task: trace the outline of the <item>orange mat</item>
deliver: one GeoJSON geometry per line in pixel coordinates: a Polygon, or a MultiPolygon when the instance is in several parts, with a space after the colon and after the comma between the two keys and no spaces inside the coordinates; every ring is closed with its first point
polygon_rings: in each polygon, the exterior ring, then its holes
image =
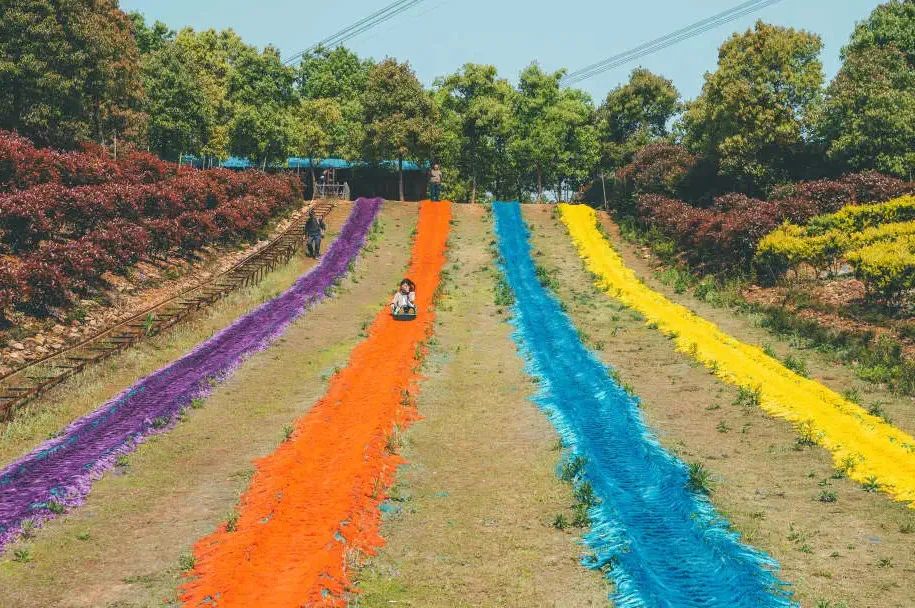
{"type": "Polygon", "coordinates": [[[332,379],[326,395],[297,422],[293,436],[270,455],[258,461],[252,484],[242,497],[235,531],[223,528],[197,542],[194,550],[196,564],[182,588],[183,606],[254,607],[344,606],[344,593],[352,591],[348,565],[354,551],[372,555],[384,542],[379,534],[380,508],[402,459],[388,449],[388,439],[396,427],[403,428],[419,416],[411,404],[419,378],[417,369],[424,342],[434,327],[433,296],[440,282],[451,218],[451,203],[421,203],[417,236],[408,275],[417,285],[418,319],[410,322],[395,322],[387,309],[380,311],[369,331],[369,337],[354,349],[347,367],[332,379]]]}

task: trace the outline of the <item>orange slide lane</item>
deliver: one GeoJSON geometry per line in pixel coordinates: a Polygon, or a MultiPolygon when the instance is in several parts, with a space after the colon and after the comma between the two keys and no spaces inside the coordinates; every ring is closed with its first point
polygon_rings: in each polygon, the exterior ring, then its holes
{"type": "Polygon", "coordinates": [[[292,437],[270,455],[258,461],[252,484],[241,498],[237,522],[231,531],[224,525],[216,532],[198,541],[194,549],[195,565],[181,591],[184,607],[263,607],[344,606],[344,593],[352,591],[347,564],[354,551],[372,555],[384,542],[379,533],[380,508],[402,459],[388,449],[390,435],[419,417],[411,402],[418,389],[418,365],[424,342],[434,328],[433,296],[439,285],[451,220],[451,203],[422,202],[408,276],[417,284],[417,319],[410,322],[394,322],[387,308],[378,313],[367,338],[354,349],[347,367],[332,378],[325,396],[297,422],[292,437]]]}

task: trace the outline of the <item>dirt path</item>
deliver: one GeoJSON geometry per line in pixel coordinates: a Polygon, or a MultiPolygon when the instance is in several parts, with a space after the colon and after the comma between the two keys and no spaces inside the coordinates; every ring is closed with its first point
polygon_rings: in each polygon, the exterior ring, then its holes
{"type": "Polygon", "coordinates": [[[364,592],[353,605],[365,607],[399,606],[430,607],[567,607],[606,606],[608,589],[598,572],[588,571],[578,563],[584,550],[578,543],[578,530],[560,531],[550,525],[559,512],[570,518],[571,490],[557,479],[558,437],[542,413],[529,400],[536,387],[524,373],[510,336],[511,329],[494,303],[494,265],[488,249],[493,236],[490,222],[481,206],[456,205],[454,231],[450,242],[447,290],[439,307],[435,343],[427,360],[419,407],[424,418],[408,432],[403,453],[409,464],[401,469],[394,491],[393,512],[381,530],[388,544],[362,572],[358,582],[364,592]]]}
{"type": "Polygon", "coordinates": [[[825,450],[797,445],[794,429],[753,409],[733,404],[738,393],[681,354],[656,330],[648,328],[638,316],[594,288],[565,229],[552,215],[552,206],[524,206],[525,219],[534,225],[533,247],[536,259],[551,275],[579,329],[604,360],[618,369],[621,378],[642,399],[644,416],[663,444],[688,462],[701,462],[713,475],[712,501],[747,541],[779,560],[784,578],[793,584],[802,606],[823,606],[874,607],[906,607],[915,591],[915,546],[912,535],[901,532],[915,528],[915,518],[910,510],[845,479],[834,479],[832,462],[825,450]],[[824,494],[835,493],[836,502],[820,502],[824,494]]]}
{"type": "MultiPolygon", "coordinates": [[[[284,438],[284,427],[305,412],[322,393],[333,370],[345,362],[349,353],[403,271],[406,258],[402,247],[416,223],[416,206],[387,203],[381,215],[382,232],[357,264],[355,274],[343,282],[335,295],[292,325],[279,342],[248,360],[227,383],[218,387],[201,409],[192,410],[184,423],[144,444],[118,468],[95,485],[86,506],[44,527],[33,541],[14,545],[0,563],[0,597],[17,607],[137,607],[171,605],[182,568],[189,566],[191,544],[231,516],[239,495],[251,479],[253,459],[273,451],[284,438]],[[26,550],[28,560],[14,561],[16,548],[26,550]]],[[[289,285],[297,273],[291,272],[267,291],[248,292],[246,301],[237,295],[181,334],[175,331],[110,362],[110,367],[85,377],[83,391],[67,393],[65,385],[44,398],[58,398],[56,413],[32,428],[33,442],[41,438],[36,427],[53,428],[51,420],[79,414],[134,381],[137,375],[161,366],[161,359],[186,349],[191,335],[204,337],[231,319],[230,306],[249,308],[289,285]]],[[[348,209],[335,212],[332,221],[338,228],[348,209]]]]}

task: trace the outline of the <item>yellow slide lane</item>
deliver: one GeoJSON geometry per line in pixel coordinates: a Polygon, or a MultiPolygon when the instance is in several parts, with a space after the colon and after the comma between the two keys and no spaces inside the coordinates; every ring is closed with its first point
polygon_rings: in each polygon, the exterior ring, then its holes
{"type": "Polygon", "coordinates": [[[597,284],[602,290],[640,313],[661,331],[674,339],[678,350],[688,354],[711,370],[723,381],[759,392],[761,407],[771,415],[786,419],[793,423],[804,437],[816,442],[831,452],[836,466],[851,478],[870,488],[878,489],[915,509],[915,438],[877,417],[819,383],[796,374],[757,347],[736,340],[708,321],[646,286],[626,264],[598,229],[595,211],[588,206],[563,204],[559,206],[561,217],[588,269],[598,277],[597,284]]]}

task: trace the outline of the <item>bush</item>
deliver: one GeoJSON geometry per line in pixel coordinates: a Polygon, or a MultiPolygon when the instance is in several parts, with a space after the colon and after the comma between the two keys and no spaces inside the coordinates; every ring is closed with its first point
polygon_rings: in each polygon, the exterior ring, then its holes
{"type": "Polygon", "coordinates": [[[862,205],[850,205],[833,214],[815,217],[808,223],[808,230],[813,234],[821,234],[830,230],[834,230],[847,232],[860,231],[867,228],[889,223],[906,222],[915,220],[915,196],[903,196],[886,202],[862,205]]]}
{"type": "Polygon", "coordinates": [[[658,142],[647,145],[636,152],[631,163],[619,169],[615,176],[631,193],[676,196],[680,194],[680,189],[697,163],[697,158],[681,146],[664,142],[658,142]]]}
{"type": "MultiPolygon", "coordinates": [[[[818,269],[831,265],[835,267],[847,252],[868,248],[865,256],[872,259],[879,255],[882,260],[881,265],[885,266],[894,248],[890,246],[869,248],[873,245],[894,242],[905,237],[915,236],[915,221],[900,221],[915,217],[915,197],[904,196],[885,203],[847,206],[836,213],[814,217],[805,227],[786,223],[762,239],[757,248],[755,259],[758,268],[772,276],[777,277],[802,264],[808,264],[818,269]]],[[[865,270],[861,276],[867,276],[869,285],[873,285],[873,277],[865,270]]]]}
{"type": "Polygon", "coordinates": [[[915,236],[905,236],[894,240],[876,243],[850,252],[847,257],[849,262],[854,268],[856,276],[865,283],[869,290],[875,292],[888,301],[896,301],[904,292],[915,289],[915,236]]]}
{"type": "MultiPolygon", "coordinates": [[[[756,199],[742,194],[727,194],[715,198],[710,206],[699,206],[658,194],[636,195],[636,213],[642,222],[655,226],[677,242],[680,249],[692,263],[717,269],[749,269],[760,241],[786,221],[798,224],[807,222],[816,216],[837,211],[845,205],[881,199],[871,197],[896,196],[915,190],[915,184],[870,172],[845,176],[837,180],[823,180],[804,182],[778,188],[769,200],[756,199]]],[[[793,240],[798,234],[789,232],[779,236],[786,250],[777,253],[769,248],[758,263],[766,278],[775,278],[787,271],[797,257],[805,255],[816,265],[836,247],[834,234],[817,244],[800,243],[793,240]],[[815,249],[806,254],[802,250],[809,246],[815,249]]],[[[915,218],[908,203],[899,203],[892,212],[885,209],[880,212],[885,222],[915,218]]],[[[866,218],[849,211],[856,219],[836,219],[834,227],[846,230],[857,222],[864,222],[866,218]]],[[[914,197],[901,197],[906,202],[914,197]]]]}
{"type": "Polygon", "coordinates": [[[38,313],[65,304],[74,296],[96,284],[105,272],[119,273],[146,256],[174,252],[186,254],[215,241],[228,242],[256,238],[271,218],[302,200],[301,182],[292,176],[271,176],[255,171],[240,173],[219,169],[204,171],[181,169],[143,152],[128,152],[115,162],[98,146],[67,153],[35,148],[28,140],[0,130],[0,257],[0,268],[0,319],[8,305],[19,305],[38,313]]]}

